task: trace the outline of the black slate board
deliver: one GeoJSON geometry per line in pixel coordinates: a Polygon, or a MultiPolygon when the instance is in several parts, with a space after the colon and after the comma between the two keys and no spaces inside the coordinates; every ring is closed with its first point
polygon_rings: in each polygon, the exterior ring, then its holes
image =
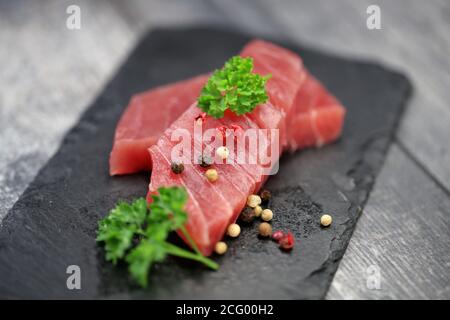
{"type": "Polygon", "coordinates": [[[238,239],[229,242],[229,252],[218,260],[221,266],[218,272],[209,271],[197,264],[173,258],[153,268],[148,289],[142,290],[131,282],[124,266],[113,267],[103,261],[103,252],[94,241],[97,221],[106,214],[118,199],[129,199],[146,194],[148,174],[112,178],[108,176],[108,156],[116,123],[131,95],[154,86],[190,77],[219,67],[230,56],[237,53],[250,37],[203,27],[184,30],[160,30],[152,32],[144,38],[100,96],[66,137],[57,153],[41,171],[4,220],[0,235],[0,296],[6,298],[204,298],[323,298],[349,241],[359,215],[381,166],[403,108],[411,90],[409,83],[403,76],[373,64],[351,61],[283,43],[301,54],[307,67],[339,98],[348,109],[343,138],[336,143],[318,150],[310,150],[282,156],[279,174],[270,178],[266,186],[275,194],[271,206],[276,213],[273,229],[292,229],[298,242],[291,253],[282,253],[273,242],[256,238],[256,224],[245,228],[238,239]],[[80,266],[82,275],[81,290],[68,290],[66,286],[66,267],[74,264],[80,266]],[[322,213],[331,213],[335,221],[330,228],[321,229],[318,222],[322,213]]]}

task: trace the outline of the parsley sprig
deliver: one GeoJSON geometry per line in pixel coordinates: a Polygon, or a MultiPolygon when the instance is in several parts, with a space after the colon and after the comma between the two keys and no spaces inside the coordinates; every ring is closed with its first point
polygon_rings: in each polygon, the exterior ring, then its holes
{"type": "Polygon", "coordinates": [[[128,263],[130,275],[144,288],[148,282],[148,273],[153,264],[164,260],[167,255],[171,255],[193,260],[202,263],[212,269],[218,269],[217,263],[202,255],[195,243],[190,236],[184,226],[187,216],[184,207],[187,200],[187,193],[185,189],[180,187],[163,187],[158,189],[158,194],[152,196],[153,201],[148,207],[145,198],[139,198],[131,203],[121,202],[116,205],[105,218],[99,221],[97,236],[97,241],[105,243],[106,259],[114,264],[123,259],[128,263]],[[179,229],[188,241],[194,252],[179,247],[166,241],[169,233],[179,229]]]}
{"type": "Polygon", "coordinates": [[[238,56],[234,56],[227,61],[222,69],[216,70],[208,80],[201,93],[198,99],[198,106],[209,115],[218,118],[223,117],[225,110],[229,109],[239,116],[252,111],[258,105],[267,101],[268,97],[265,86],[267,81],[270,77],[270,75],[263,76],[253,73],[253,59],[249,57],[245,58],[238,56]]]}

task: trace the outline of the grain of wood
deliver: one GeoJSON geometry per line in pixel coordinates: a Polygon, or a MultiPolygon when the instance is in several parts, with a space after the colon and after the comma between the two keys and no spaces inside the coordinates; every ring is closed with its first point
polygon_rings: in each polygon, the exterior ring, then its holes
{"type": "Polygon", "coordinates": [[[90,103],[132,46],[135,39],[128,26],[112,8],[100,2],[79,2],[82,9],[82,29],[71,31],[66,28],[66,9],[70,2],[4,1],[0,3],[0,59],[4,62],[0,74],[0,163],[0,221],[42,166],[57,149],[60,142],[66,131],[75,124],[80,114],[90,103]]]}
{"type": "Polygon", "coordinates": [[[163,0],[151,1],[91,1],[83,0],[75,2],[81,8],[81,30],[69,30],[66,26],[67,13],[66,9],[73,1],[23,1],[0,1],[0,59],[8,62],[3,64],[0,79],[1,90],[0,95],[0,223],[14,203],[46,162],[54,153],[64,135],[76,122],[80,115],[95,97],[133,47],[142,33],[153,26],[176,25],[205,21],[210,23],[215,19],[215,15],[201,10],[202,1],[195,1],[188,4],[183,1],[168,2],[163,0]]]}
{"type": "Polygon", "coordinates": [[[328,295],[328,299],[448,299],[450,295],[450,253],[449,249],[450,239],[450,199],[397,145],[393,145],[365,209],[358,223],[351,242],[336,274],[328,295]],[[379,273],[379,288],[375,285],[379,273]]]}

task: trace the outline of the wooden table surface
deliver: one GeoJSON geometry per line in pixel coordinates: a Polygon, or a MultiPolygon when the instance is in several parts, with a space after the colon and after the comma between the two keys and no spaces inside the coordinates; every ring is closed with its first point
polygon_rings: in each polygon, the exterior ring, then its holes
{"type": "Polygon", "coordinates": [[[363,1],[359,0],[319,1],[228,0],[82,1],[16,1],[0,0],[0,139],[0,221],[44,164],[56,151],[62,138],[102,88],[145,31],[159,26],[180,26],[196,24],[216,24],[230,28],[287,38],[305,45],[348,57],[373,60],[406,73],[414,85],[414,96],[399,127],[396,137],[328,293],[328,299],[437,299],[450,299],[450,22],[450,1],[395,0],[363,1]],[[66,26],[66,7],[76,3],[81,9],[81,30],[69,30],[66,26]],[[366,9],[371,4],[378,4],[381,10],[381,30],[369,30],[366,26],[366,9]]]}

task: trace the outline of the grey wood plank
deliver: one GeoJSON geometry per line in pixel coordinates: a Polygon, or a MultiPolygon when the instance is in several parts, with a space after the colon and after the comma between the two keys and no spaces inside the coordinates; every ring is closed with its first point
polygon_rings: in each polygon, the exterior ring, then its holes
{"type": "Polygon", "coordinates": [[[202,10],[203,1],[173,1],[155,0],[151,2],[139,0],[129,1],[110,1],[104,0],[94,1],[82,0],[75,2],[81,9],[81,30],[70,30],[66,29],[66,8],[75,3],[69,0],[57,1],[41,1],[22,0],[18,1],[0,1],[0,60],[9,62],[2,64],[0,75],[0,165],[0,223],[11,207],[32,180],[40,168],[55,152],[62,138],[70,127],[75,124],[79,116],[95,97],[99,91],[145,30],[154,26],[160,26],[219,21],[212,11],[202,10]]]}
{"type": "Polygon", "coordinates": [[[112,7],[104,1],[76,1],[82,7],[82,29],[71,31],[66,28],[66,9],[71,1],[1,1],[0,6],[0,59],[3,63],[0,75],[0,183],[0,222],[43,164],[53,155],[66,131],[76,122],[81,112],[86,108],[132,46],[137,37],[112,7]]]}
{"type": "Polygon", "coordinates": [[[352,240],[338,269],[327,297],[329,299],[450,299],[450,199],[397,145],[393,145],[374,189],[354,232],[352,240]],[[380,272],[380,288],[370,285],[377,269],[380,272]]]}

